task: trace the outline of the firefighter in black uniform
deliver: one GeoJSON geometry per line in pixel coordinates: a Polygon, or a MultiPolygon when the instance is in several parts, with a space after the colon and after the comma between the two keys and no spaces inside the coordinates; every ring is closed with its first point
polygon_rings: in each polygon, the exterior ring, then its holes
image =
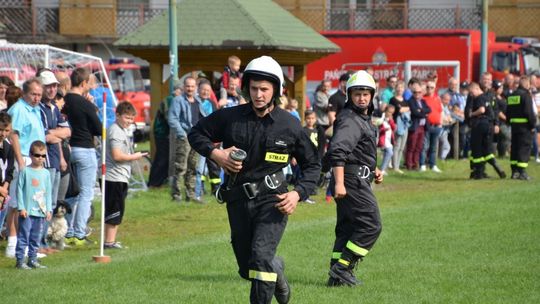
{"type": "Polygon", "coordinates": [[[473,172],[470,177],[474,179],[479,179],[486,178],[485,168],[485,164],[488,163],[493,166],[500,178],[505,178],[506,174],[497,164],[493,150],[493,136],[495,128],[498,128],[498,123],[496,107],[496,97],[488,88],[486,93],[483,93],[479,85],[473,82],[469,87],[470,94],[472,97],[472,103],[470,115],[471,127],[471,148],[473,172]]]}
{"type": "Polygon", "coordinates": [[[283,259],[275,256],[276,250],[286,226],[288,215],[293,213],[299,200],[307,199],[309,194],[315,189],[320,172],[320,161],[315,147],[303,130],[299,122],[289,113],[275,105],[282,92],[284,80],[280,65],[271,57],[263,56],[251,61],[247,66],[243,75],[243,91],[249,102],[243,105],[219,110],[202,119],[192,129],[188,136],[191,146],[203,156],[211,158],[227,172],[225,180],[217,194],[217,198],[227,203],[227,209],[231,231],[231,240],[241,277],[252,282],[250,299],[252,303],[270,303],[274,295],[280,304],[289,302],[290,289],[283,272],[284,268],[283,259]],[[282,170],[290,161],[293,156],[296,160],[305,176],[294,185],[293,191],[289,191],[282,170]],[[243,162],[232,158],[240,148],[248,154],[243,162]],[[212,142],[223,142],[223,149],[216,149],[212,142]]]}
{"type": "Polygon", "coordinates": [[[536,118],[534,114],[532,98],[529,91],[530,85],[530,79],[526,76],[522,76],[519,81],[519,86],[507,99],[507,105],[506,116],[511,126],[511,154],[510,161],[512,173],[511,179],[529,180],[530,178],[526,171],[531,152],[533,137],[533,130],[535,126],[536,118]]]}
{"type": "Polygon", "coordinates": [[[357,262],[365,257],[380,235],[381,229],[381,223],[379,209],[371,187],[371,182],[374,178],[376,183],[381,183],[383,179],[381,172],[376,168],[377,153],[376,142],[376,129],[371,120],[371,114],[373,110],[373,99],[375,91],[375,82],[372,76],[365,71],[358,71],[349,78],[346,88],[347,100],[344,108],[334,123],[334,135],[331,141],[325,160],[332,168],[333,174],[330,186],[334,190],[337,212],[337,221],[335,229],[336,239],[334,245],[329,274],[328,286],[354,286],[361,283],[356,278],[353,271],[357,262]]]}

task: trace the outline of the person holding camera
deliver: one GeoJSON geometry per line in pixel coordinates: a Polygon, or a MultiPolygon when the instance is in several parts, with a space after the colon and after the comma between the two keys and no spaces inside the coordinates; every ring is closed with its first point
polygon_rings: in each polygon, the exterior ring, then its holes
{"type": "Polygon", "coordinates": [[[231,231],[232,244],[239,268],[240,277],[252,281],[250,299],[251,303],[270,303],[274,295],[278,303],[288,303],[290,298],[290,287],[284,275],[283,259],[274,255],[284,232],[288,217],[295,211],[298,201],[306,199],[315,188],[320,172],[320,163],[316,148],[302,129],[300,122],[286,111],[278,107],[276,103],[282,94],[284,79],[280,65],[272,57],[262,56],[251,61],[245,69],[242,88],[248,103],[234,107],[219,110],[200,120],[191,130],[188,137],[191,146],[204,157],[209,157],[225,170],[226,174],[225,180],[217,194],[217,198],[227,203],[227,209],[231,231]],[[287,166],[294,156],[304,175],[296,184],[289,192],[282,169],[287,166]],[[223,149],[216,148],[213,142],[223,142],[223,149]]]}

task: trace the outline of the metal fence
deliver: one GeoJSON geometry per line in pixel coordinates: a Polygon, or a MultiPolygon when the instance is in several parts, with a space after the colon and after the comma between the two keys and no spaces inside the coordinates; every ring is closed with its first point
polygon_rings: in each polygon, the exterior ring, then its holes
{"type": "MultiPolygon", "coordinates": [[[[376,7],[366,6],[358,6],[353,8],[347,7],[334,7],[327,10],[325,28],[319,30],[346,30],[399,29],[476,29],[480,28],[481,22],[481,13],[480,8],[462,8],[458,7],[450,8],[410,8],[405,5],[389,5],[376,7]]],[[[303,20],[308,24],[315,22],[315,20],[303,20]]]]}
{"type": "MultiPolygon", "coordinates": [[[[337,6],[327,7],[321,5],[297,6],[282,6],[317,31],[330,30],[408,29],[479,29],[481,25],[481,7],[463,8],[458,6],[450,8],[436,7],[425,8],[409,7],[405,4],[385,4],[383,5],[358,5],[354,7],[347,6],[341,7],[337,6]]],[[[0,0],[0,35],[12,40],[22,42],[27,42],[40,37],[49,36],[54,36],[60,33],[60,9],[56,7],[40,7],[36,1],[22,0],[0,0]]],[[[540,4],[533,3],[525,5],[511,4],[503,5],[499,4],[490,6],[489,28],[494,31],[500,36],[522,35],[537,36],[540,25],[540,4]]],[[[103,37],[117,38],[130,33],[156,16],[163,13],[168,9],[160,8],[152,8],[145,4],[138,4],[132,5],[120,4],[111,12],[116,19],[111,25],[107,25],[108,31],[107,35],[98,32],[90,34],[91,37],[103,37]]]]}

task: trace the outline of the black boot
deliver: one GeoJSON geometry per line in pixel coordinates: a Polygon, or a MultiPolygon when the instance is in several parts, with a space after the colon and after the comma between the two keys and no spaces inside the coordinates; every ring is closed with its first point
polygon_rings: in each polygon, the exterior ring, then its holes
{"type": "Polygon", "coordinates": [[[330,277],[336,280],[340,281],[345,285],[352,287],[358,285],[358,281],[353,273],[350,268],[350,264],[348,265],[343,264],[342,262],[337,262],[339,263],[334,264],[330,270],[329,273],[330,277]]]}
{"type": "Polygon", "coordinates": [[[500,178],[502,179],[506,178],[506,174],[505,173],[500,166],[499,166],[494,158],[493,158],[489,160],[488,163],[493,166],[494,169],[500,178]]]}
{"type": "Polygon", "coordinates": [[[471,179],[479,180],[480,179],[484,178],[483,176],[482,167],[481,169],[481,164],[474,164],[474,168],[472,173],[471,174],[471,179]]]}
{"type": "Polygon", "coordinates": [[[524,170],[526,169],[520,169],[519,171],[519,175],[518,179],[520,180],[524,180],[527,181],[531,179],[530,175],[529,177],[526,171],[524,170]]]}
{"type": "MultiPolygon", "coordinates": [[[[346,285],[341,281],[341,280],[333,278],[332,276],[329,276],[327,283],[327,287],[338,287],[346,285]]],[[[333,265],[337,263],[338,260],[336,259],[331,259],[330,263],[330,267],[331,269],[333,265]]]]}
{"type": "Polygon", "coordinates": [[[285,304],[289,303],[291,292],[291,290],[287,280],[284,274],[284,262],[282,258],[276,256],[273,260],[274,269],[277,274],[277,278],[275,290],[274,295],[276,299],[279,304],[285,304]]]}

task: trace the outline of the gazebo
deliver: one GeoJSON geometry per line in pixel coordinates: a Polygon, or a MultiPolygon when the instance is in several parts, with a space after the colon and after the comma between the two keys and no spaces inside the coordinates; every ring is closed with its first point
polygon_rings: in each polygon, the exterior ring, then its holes
{"type": "MultiPolygon", "coordinates": [[[[177,6],[179,75],[200,70],[211,76],[212,71],[222,72],[230,55],[236,55],[241,59],[244,66],[252,59],[262,55],[273,56],[282,66],[292,67],[291,79],[287,79],[287,87],[290,97],[296,98],[300,104],[300,112],[303,112],[306,87],[306,65],[311,62],[320,58],[339,51],[339,47],[331,42],[275,3],[269,0],[181,0],[177,6]]],[[[148,61],[150,65],[152,116],[153,118],[159,102],[168,94],[168,82],[163,82],[163,65],[169,63],[169,19],[166,13],[153,19],[133,32],[116,41],[114,45],[127,52],[148,61]]]]}

